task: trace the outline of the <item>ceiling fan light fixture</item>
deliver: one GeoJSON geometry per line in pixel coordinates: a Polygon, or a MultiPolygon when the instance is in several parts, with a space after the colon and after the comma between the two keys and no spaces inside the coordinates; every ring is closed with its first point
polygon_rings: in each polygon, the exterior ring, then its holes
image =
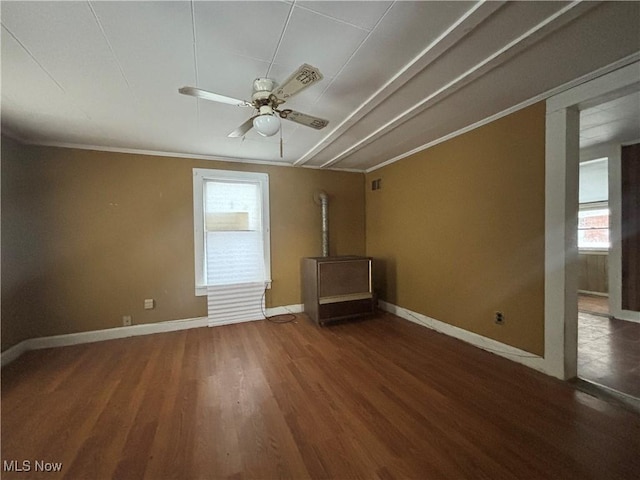
{"type": "Polygon", "coordinates": [[[253,119],[253,126],[260,135],[267,137],[275,135],[280,129],[280,121],[279,117],[275,115],[272,108],[268,106],[264,106],[260,108],[260,115],[259,115],[253,119]]]}
{"type": "MultiPolygon", "coordinates": [[[[285,82],[276,89],[277,84],[273,79],[262,77],[256,78],[253,83],[253,90],[251,102],[221,95],[194,87],[186,86],[178,89],[178,93],[215,102],[245,107],[250,107],[259,111],[226,136],[232,138],[244,137],[247,132],[254,128],[261,136],[270,137],[281,131],[280,118],[318,130],[328,126],[329,121],[289,109],[279,110],[277,109],[290,98],[311,85],[322,80],[323,76],[317,68],[307,64],[302,64],[285,82]]],[[[280,141],[282,150],[282,135],[280,141]]]]}

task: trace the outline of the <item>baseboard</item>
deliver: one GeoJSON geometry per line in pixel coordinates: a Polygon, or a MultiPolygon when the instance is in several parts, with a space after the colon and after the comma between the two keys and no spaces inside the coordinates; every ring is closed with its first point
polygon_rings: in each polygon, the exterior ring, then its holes
{"type": "Polygon", "coordinates": [[[74,345],[136,336],[198,328],[207,326],[207,317],[187,319],[136,325],[99,330],[27,339],[1,353],[1,366],[3,367],[16,359],[26,351],[74,345]]]}
{"type": "MultiPolygon", "coordinates": [[[[130,326],[60,335],[27,339],[1,353],[0,358],[0,365],[3,367],[15,360],[27,351],[31,350],[60,347],[136,336],[198,328],[209,326],[207,316],[189,319],[185,319],[130,326]]],[[[266,315],[271,316],[289,313],[299,313],[303,311],[303,304],[266,308],[266,315]]],[[[236,321],[215,324],[210,326],[219,326],[244,322],[236,321]]]]}
{"type": "Polygon", "coordinates": [[[579,295],[580,294],[583,294],[593,296],[605,297],[609,297],[609,294],[607,293],[599,292],[584,290],[578,290],[579,295]]]}
{"type": "Polygon", "coordinates": [[[29,342],[29,340],[25,340],[2,352],[0,356],[0,366],[3,367],[8,364],[12,362],[18,358],[24,353],[29,350],[27,343],[29,342]]]}
{"type": "Polygon", "coordinates": [[[619,311],[616,315],[613,315],[613,317],[619,320],[621,320],[636,323],[640,323],[640,312],[629,311],[621,310],[623,311],[619,311]]]}
{"type": "Polygon", "coordinates": [[[577,377],[577,378],[570,381],[576,385],[577,389],[597,398],[600,398],[610,403],[614,403],[637,413],[640,413],[640,399],[624,393],[594,381],[577,377]]]}
{"type": "Polygon", "coordinates": [[[301,313],[305,310],[303,304],[293,304],[295,305],[290,305],[271,308],[267,308],[266,311],[267,316],[271,317],[271,316],[287,314],[294,314],[301,313]]]}
{"type": "Polygon", "coordinates": [[[381,300],[377,302],[381,309],[414,323],[437,331],[444,334],[458,339],[482,349],[542,372],[546,374],[551,374],[547,365],[542,357],[520,349],[443,322],[381,300]]]}

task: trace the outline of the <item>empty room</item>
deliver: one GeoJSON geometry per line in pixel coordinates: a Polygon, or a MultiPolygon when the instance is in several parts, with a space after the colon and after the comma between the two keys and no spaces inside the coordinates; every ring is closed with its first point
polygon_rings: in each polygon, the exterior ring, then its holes
{"type": "Polygon", "coordinates": [[[1,1],[1,478],[130,479],[640,479],[640,2],[382,1],[89,1],[1,1]]]}

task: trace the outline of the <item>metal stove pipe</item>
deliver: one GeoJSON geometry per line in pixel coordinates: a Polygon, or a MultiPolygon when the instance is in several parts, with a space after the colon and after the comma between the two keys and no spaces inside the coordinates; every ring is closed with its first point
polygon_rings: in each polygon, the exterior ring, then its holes
{"type": "Polygon", "coordinates": [[[321,207],[322,223],[322,257],[329,257],[329,231],[328,210],[328,206],[329,198],[327,192],[320,192],[318,195],[320,202],[321,207]]]}

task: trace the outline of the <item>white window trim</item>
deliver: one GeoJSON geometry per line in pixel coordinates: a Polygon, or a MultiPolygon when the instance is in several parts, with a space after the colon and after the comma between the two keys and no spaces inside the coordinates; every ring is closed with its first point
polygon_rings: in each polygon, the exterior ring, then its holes
{"type": "Polygon", "coordinates": [[[596,202],[592,202],[584,203],[579,204],[579,211],[600,210],[605,209],[609,209],[609,206],[608,201],[600,201],[596,202]]]}
{"type": "Polygon", "coordinates": [[[222,180],[257,183],[261,184],[264,245],[265,271],[265,288],[271,288],[270,238],[269,195],[269,179],[268,174],[264,173],[194,168],[193,173],[194,254],[195,268],[195,296],[207,296],[207,286],[205,281],[204,268],[205,264],[204,253],[204,199],[203,190],[205,180],[222,180]]]}

